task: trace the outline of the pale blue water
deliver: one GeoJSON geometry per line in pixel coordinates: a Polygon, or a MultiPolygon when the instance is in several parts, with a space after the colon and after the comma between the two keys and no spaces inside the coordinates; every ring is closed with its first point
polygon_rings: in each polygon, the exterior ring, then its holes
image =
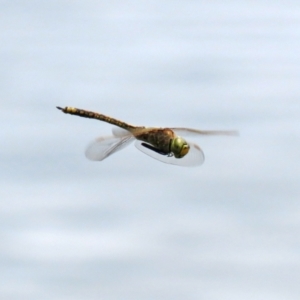
{"type": "Polygon", "coordinates": [[[295,300],[300,298],[300,189],[299,185],[300,41],[300,4],[295,1],[226,1],[164,1],[134,1],[127,3],[120,1],[2,1],[0,23],[0,97],[1,101],[0,196],[0,299],[58,300],[105,299],[156,300],[177,299],[234,300],[247,299],[295,300]],[[132,145],[101,163],[92,163],[84,158],[85,146],[97,136],[110,135],[111,125],[63,114],[55,109],[56,105],[77,107],[98,111],[137,125],[178,126],[207,129],[239,129],[240,138],[211,137],[194,140],[204,149],[206,157],[204,165],[198,168],[180,168],[159,163],[140,152],[132,145]]]}

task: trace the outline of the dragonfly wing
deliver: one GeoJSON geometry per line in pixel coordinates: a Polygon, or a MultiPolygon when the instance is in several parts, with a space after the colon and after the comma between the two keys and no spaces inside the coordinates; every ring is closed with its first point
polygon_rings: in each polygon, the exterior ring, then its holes
{"type": "Polygon", "coordinates": [[[176,158],[173,156],[164,155],[152,150],[148,147],[142,146],[143,142],[138,140],[136,140],[135,145],[139,150],[151,157],[165,163],[170,164],[182,166],[191,167],[201,165],[204,161],[204,154],[200,147],[197,145],[193,143],[189,143],[190,147],[190,149],[187,155],[182,158],[176,158]]]}
{"type": "Polygon", "coordinates": [[[201,135],[204,136],[221,135],[230,136],[234,136],[238,135],[238,132],[233,130],[227,130],[229,131],[223,130],[225,131],[219,130],[202,130],[187,128],[169,128],[172,130],[178,135],[181,136],[197,136],[201,135]]]}
{"type": "Polygon", "coordinates": [[[116,137],[124,137],[128,135],[132,135],[131,134],[128,130],[118,127],[113,127],[112,130],[113,135],[116,137]]]}
{"type": "Polygon", "coordinates": [[[101,137],[89,144],[85,152],[86,157],[91,160],[94,161],[101,161],[112,154],[126,147],[129,143],[133,141],[134,137],[132,135],[128,135],[124,137],[117,137],[113,136],[107,137],[101,137]]]}

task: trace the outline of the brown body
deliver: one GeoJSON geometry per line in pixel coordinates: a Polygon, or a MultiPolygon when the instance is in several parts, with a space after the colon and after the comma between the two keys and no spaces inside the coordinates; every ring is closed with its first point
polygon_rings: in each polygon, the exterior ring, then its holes
{"type": "Polygon", "coordinates": [[[116,119],[109,117],[105,115],[86,110],[69,107],[61,108],[57,107],[65,113],[87,118],[96,119],[112,124],[127,130],[133,134],[137,139],[145,142],[150,144],[154,147],[160,150],[166,154],[170,153],[170,145],[175,136],[174,132],[170,129],[166,128],[147,128],[139,126],[134,126],[116,119]]]}
{"type": "Polygon", "coordinates": [[[97,113],[90,111],[85,110],[71,107],[64,107],[66,108],[56,107],[61,110],[65,113],[78,116],[87,118],[96,119],[112,124],[125,129],[131,131],[138,128],[143,128],[141,127],[137,127],[121,121],[107,116],[99,113],[97,113]]]}
{"type": "Polygon", "coordinates": [[[89,145],[86,151],[87,158],[94,161],[100,161],[119,150],[125,147],[134,138],[140,141],[135,144],[137,148],[146,154],[160,161],[170,164],[185,166],[193,166],[202,164],[204,161],[204,155],[201,149],[197,144],[189,143],[180,135],[190,134],[195,135],[237,135],[237,131],[228,131],[202,130],[186,128],[156,128],[139,126],[135,126],[99,113],[71,107],[64,107],[66,108],[56,107],[66,114],[76,115],[81,117],[95,119],[106,122],[126,130],[123,132],[114,131],[114,136],[103,138],[99,138],[89,145]]]}
{"type": "Polygon", "coordinates": [[[160,150],[166,154],[170,153],[170,148],[171,142],[174,138],[175,136],[174,132],[170,129],[166,128],[146,128],[140,132],[135,133],[133,130],[133,132],[134,136],[139,140],[143,141],[150,144],[156,148],[160,150]]]}

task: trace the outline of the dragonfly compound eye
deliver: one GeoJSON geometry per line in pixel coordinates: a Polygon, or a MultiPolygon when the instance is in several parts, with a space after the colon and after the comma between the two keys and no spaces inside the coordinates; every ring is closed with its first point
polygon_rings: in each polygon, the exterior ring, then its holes
{"type": "Polygon", "coordinates": [[[176,158],[181,158],[185,156],[189,151],[190,148],[186,141],[182,138],[181,137],[177,137],[173,139],[171,143],[171,149],[170,149],[172,153],[173,153],[176,158]]]}
{"type": "Polygon", "coordinates": [[[180,152],[180,157],[182,157],[186,155],[188,153],[190,148],[188,144],[187,144],[183,145],[183,146],[180,152]]]}

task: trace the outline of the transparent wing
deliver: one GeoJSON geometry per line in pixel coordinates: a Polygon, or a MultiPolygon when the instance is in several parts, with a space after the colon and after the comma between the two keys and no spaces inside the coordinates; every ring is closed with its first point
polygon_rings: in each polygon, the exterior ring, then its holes
{"type": "Polygon", "coordinates": [[[123,137],[108,136],[110,137],[101,137],[89,144],[85,152],[86,157],[91,160],[94,161],[100,161],[104,159],[114,153],[124,148],[132,142],[134,138],[132,135],[127,135],[123,137]]]}
{"type": "Polygon", "coordinates": [[[128,131],[122,128],[118,127],[113,127],[112,130],[113,135],[116,137],[124,137],[128,135],[130,135],[132,134],[128,131]]]}
{"type": "Polygon", "coordinates": [[[202,130],[187,128],[169,128],[172,130],[178,135],[181,136],[195,136],[204,135],[208,136],[215,135],[232,136],[236,136],[238,135],[238,131],[231,130],[225,131],[227,130],[202,130]]]}
{"type": "Polygon", "coordinates": [[[185,156],[182,158],[178,159],[173,156],[169,156],[160,154],[142,145],[143,141],[136,140],[135,145],[139,150],[153,158],[165,163],[170,164],[182,166],[191,167],[201,165],[204,161],[204,154],[200,147],[198,145],[189,142],[190,148],[189,153],[185,156]]]}
{"type": "Polygon", "coordinates": [[[158,128],[148,127],[135,127],[133,131],[134,133],[131,132],[125,129],[118,127],[113,127],[112,130],[113,135],[117,137],[123,137],[127,135],[130,135],[146,133],[153,130],[158,128]]]}

